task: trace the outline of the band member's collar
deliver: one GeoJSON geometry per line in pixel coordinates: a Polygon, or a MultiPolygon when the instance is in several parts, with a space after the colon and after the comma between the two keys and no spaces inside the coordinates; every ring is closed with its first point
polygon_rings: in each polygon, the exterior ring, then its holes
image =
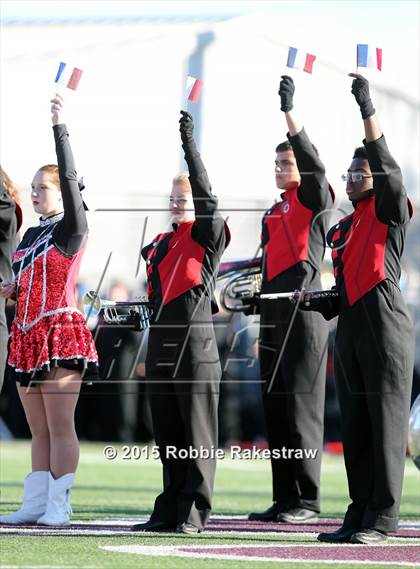
{"type": "Polygon", "coordinates": [[[360,206],[362,205],[360,204],[367,204],[367,199],[373,197],[374,193],[374,191],[373,189],[365,191],[360,198],[360,199],[355,202],[353,202],[354,207],[356,208],[360,206]]]}
{"type": "Polygon", "coordinates": [[[45,219],[40,218],[39,223],[39,227],[44,227],[56,223],[61,220],[64,216],[64,212],[61,212],[57,214],[49,217],[45,219]]]}
{"type": "Polygon", "coordinates": [[[179,232],[183,232],[187,230],[194,222],[194,220],[186,222],[179,224],[173,223],[172,226],[174,231],[179,232]]]}
{"type": "Polygon", "coordinates": [[[282,201],[286,200],[291,193],[296,191],[300,185],[300,181],[298,184],[288,189],[283,191],[280,195],[282,201]]]}

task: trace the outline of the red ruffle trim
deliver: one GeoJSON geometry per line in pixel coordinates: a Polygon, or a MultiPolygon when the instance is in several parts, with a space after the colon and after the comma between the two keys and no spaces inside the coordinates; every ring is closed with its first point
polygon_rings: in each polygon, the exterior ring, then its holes
{"type": "Polygon", "coordinates": [[[85,322],[84,316],[77,312],[66,312],[44,317],[26,332],[21,331],[14,320],[12,325],[8,363],[16,373],[32,374],[37,371],[46,371],[56,366],[58,361],[65,361],[69,363],[69,367],[84,362],[84,368],[91,367],[97,367],[98,357],[91,333],[85,322]]]}

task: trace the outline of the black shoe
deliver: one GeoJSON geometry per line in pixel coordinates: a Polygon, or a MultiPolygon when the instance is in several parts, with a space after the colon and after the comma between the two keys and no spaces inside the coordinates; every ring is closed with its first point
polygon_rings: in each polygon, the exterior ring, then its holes
{"type": "Polygon", "coordinates": [[[278,503],[274,501],[273,505],[263,512],[258,513],[256,512],[251,513],[247,516],[249,521],[262,521],[267,522],[276,521],[277,517],[280,512],[280,507],[278,503]]]}
{"type": "Polygon", "coordinates": [[[196,526],[190,523],[184,522],[183,523],[179,523],[176,527],[175,531],[176,533],[191,534],[195,534],[200,533],[203,531],[196,526]]]}
{"type": "Polygon", "coordinates": [[[342,526],[337,530],[333,532],[326,532],[320,533],[317,537],[318,541],[330,543],[350,543],[352,536],[359,530],[342,526]]]}
{"type": "Polygon", "coordinates": [[[150,520],[146,522],[134,525],[131,527],[131,531],[160,532],[170,531],[174,531],[175,527],[167,522],[159,521],[152,521],[150,520]]]}
{"type": "Polygon", "coordinates": [[[379,544],[384,543],[387,539],[387,534],[373,529],[363,529],[358,531],[352,535],[351,540],[350,538],[351,543],[355,543],[371,545],[379,544]]]}
{"type": "Polygon", "coordinates": [[[303,508],[294,508],[287,511],[280,513],[277,517],[277,521],[280,522],[295,524],[299,524],[309,522],[314,522],[318,521],[318,514],[311,510],[303,508]]]}

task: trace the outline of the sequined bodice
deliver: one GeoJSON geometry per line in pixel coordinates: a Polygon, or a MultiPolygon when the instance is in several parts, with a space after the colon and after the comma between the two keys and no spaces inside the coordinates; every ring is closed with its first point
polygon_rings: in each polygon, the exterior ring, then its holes
{"type": "Polygon", "coordinates": [[[16,278],[16,293],[17,303],[15,320],[19,328],[26,331],[38,322],[41,318],[62,312],[72,312],[77,311],[74,293],[82,250],[70,257],[62,253],[55,244],[53,232],[63,216],[59,214],[46,223],[41,221],[39,227],[28,230],[13,258],[13,267],[16,278]]]}

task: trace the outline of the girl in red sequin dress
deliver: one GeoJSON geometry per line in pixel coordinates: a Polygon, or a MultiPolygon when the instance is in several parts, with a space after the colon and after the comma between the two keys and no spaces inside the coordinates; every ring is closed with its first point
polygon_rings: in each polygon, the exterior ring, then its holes
{"type": "Polygon", "coordinates": [[[16,311],[11,333],[8,365],[17,382],[17,386],[32,436],[32,471],[24,481],[24,501],[19,511],[0,517],[0,523],[19,524],[35,523],[47,525],[62,525],[70,523],[70,493],[79,459],[79,445],[74,424],[74,414],[82,380],[97,375],[97,353],[83,314],[76,309],[75,288],[88,230],[84,206],[80,193],[67,130],[61,119],[63,99],[57,94],[52,101],[51,110],[58,165],[47,165],[40,168],[33,178],[31,196],[34,211],[41,214],[39,226],[28,229],[13,258],[14,283],[3,282],[0,288],[0,295],[4,297],[16,296],[16,311]]]}

